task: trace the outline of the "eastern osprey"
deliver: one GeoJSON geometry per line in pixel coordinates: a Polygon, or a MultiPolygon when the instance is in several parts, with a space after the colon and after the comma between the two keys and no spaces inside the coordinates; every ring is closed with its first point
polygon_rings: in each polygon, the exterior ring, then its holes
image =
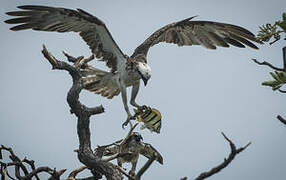
{"type": "Polygon", "coordinates": [[[137,162],[140,154],[144,156],[149,159],[153,157],[154,155],[155,160],[159,162],[161,164],[163,164],[163,158],[161,155],[154,147],[147,143],[144,143],[143,140],[142,136],[138,133],[134,131],[131,135],[122,146],[121,149],[118,144],[122,142],[122,140],[120,140],[104,148],[103,156],[111,156],[120,153],[128,153],[128,154],[121,156],[117,159],[118,164],[121,168],[123,163],[131,163],[132,167],[129,173],[129,174],[134,175],[135,173],[137,162]]]}
{"type": "Polygon", "coordinates": [[[43,6],[26,5],[17,7],[25,11],[19,11],[7,12],[8,15],[19,17],[5,21],[7,24],[21,24],[10,29],[15,31],[29,29],[44,31],[69,32],[78,32],[79,34],[88,45],[94,55],[99,59],[103,60],[111,70],[110,72],[95,69],[93,74],[85,78],[86,89],[94,92],[110,99],[121,92],[123,104],[128,117],[123,126],[127,124],[132,117],[127,102],[126,88],[132,85],[132,90],[130,104],[136,107],[140,107],[135,100],[139,89],[140,79],[142,79],[146,87],[146,85],[151,76],[151,69],[147,63],[147,55],[149,48],[161,42],[173,43],[179,46],[190,45],[201,45],[209,49],[216,49],[217,46],[224,47],[231,45],[242,48],[246,45],[257,50],[259,48],[250,41],[261,43],[251,32],[241,27],[234,25],[216,22],[206,21],[191,21],[192,17],[176,22],[167,25],[156,31],[135,49],[134,53],[130,56],[124,54],[114,40],[103,21],[92,15],[80,9],[74,10],[69,9],[43,6]]]}

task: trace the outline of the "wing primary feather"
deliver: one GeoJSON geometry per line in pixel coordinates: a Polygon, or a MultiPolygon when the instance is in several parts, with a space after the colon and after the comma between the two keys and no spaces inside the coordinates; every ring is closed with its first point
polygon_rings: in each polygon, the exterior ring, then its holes
{"type": "Polygon", "coordinates": [[[11,19],[4,21],[5,23],[10,24],[25,23],[31,22],[30,21],[34,18],[30,17],[20,17],[22,18],[17,18],[11,19]]]}
{"type": "Polygon", "coordinates": [[[263,44],[263,42],[262,42],[256,38],[254,34],[247,30],[241,27],[240,27],[233,25],[229,25],[227,29],[233,34],[240,36],[241,36],[248,39],[260,44],[263,44]]]}
{"type": "Polygon", "coordinates": [[[7,15],[14,16],[29,16],[38,14],[38,12],[34,11],[14,11],[10,12],[6,12],[7,15]]]}
{"type": "Polygon", "coordinates": [[[22,6],[18,6],[17,8],[25,10],[30,10],[43,11],[52,10],[55,8],[46,6],[29,5],[24,5],[22,6]]]}
{"type": "Polygon", "coordinates": [[[245,46],[241,43],[234,39],[227,37],[223,39],[225,40],[225,41],[230,44],[237,47],[241,48],[245,48],[245,46]]]}
{"type": "Polygon", "coordinates": [[[254,49],[258,49],[258,47],[246,39],[241,37],[234,34],[230,34],[232,38],[250,47],[254,49]]]}
{"type": "Polygon", "coordinates": [[[23,30],[30,29],[34,27],[35,27],[36,24],[32,23],[26,23],[28,24],[23,24],[16,26],[15,26],[9,29],[13,31],[18,31],[23,30]]]}
{"type": "Polygon", "coordinates": [[[208,32],[211,38],[215,43],[217,45],[223,47],[229,47],[229,45],[222,39],[224,38],[222,38],[216,34],[212,32],[208,32]]]}

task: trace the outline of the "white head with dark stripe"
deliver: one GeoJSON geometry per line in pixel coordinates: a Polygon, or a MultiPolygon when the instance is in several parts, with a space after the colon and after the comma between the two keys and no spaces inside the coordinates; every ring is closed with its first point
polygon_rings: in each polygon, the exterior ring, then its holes
{"type": "Polygon", "coordinates": [[[135,57],[136,61],[136,69],[139,74],[140,74],[141,78],[143,80],[145,87],[147,84],[147,83],[151,76],[151,69],[149,65],[148,66],[147,61],[145,55],[140,54],[135,57]]]}

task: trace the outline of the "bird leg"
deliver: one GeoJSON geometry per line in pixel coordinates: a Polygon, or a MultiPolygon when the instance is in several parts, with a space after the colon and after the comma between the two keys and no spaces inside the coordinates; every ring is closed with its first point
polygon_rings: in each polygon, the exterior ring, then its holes
{"type": "Polygon", "coordinates": [[[135,107],[140,111],[142,111],[148,108],[147,107],[146,105],[141,105],[143,106],[138,105],[135,100],[137,96],[139,89],[140,85],[140,81],[138,81],[135,85],[134,84],[132,88],[131,97],[130,104],[135,107]]]}
{"type": "Polygon", "coordinates": [[[134,85],[132,87],[131,98],[130,103],[131,105],[136,107],[139,108],[140,108],[140,104],[139,106],[135,101],[136,98],[139,90],[140,85],[140,81],[139,81],[134,85]]]}
{"type": "Polygon", "coordinates": [[[119,77],[117,78],[117,82],[118,82],[121,93],[123,105],[124,105],[124,108],[127,114],[127,119],[122,125],[123,130],[124,128],[124,127],[128,125],[128,124],[131,119],[135,119],[134,118],[131,114],[129,110],[129,108],[127,102],[127,92],[126,87],[124,83],[124,82],[121,81],[119,77]]]}

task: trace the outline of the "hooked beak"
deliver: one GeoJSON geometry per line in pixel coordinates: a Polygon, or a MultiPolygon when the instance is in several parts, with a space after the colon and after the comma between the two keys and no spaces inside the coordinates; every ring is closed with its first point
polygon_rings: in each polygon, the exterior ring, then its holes
{"type": "Polygon", "coordinates": [[[143,81],[145,86],[146,86],[149,79],[143,78],[142,79],[143,81]]]}
{"type": "Polygon", "coordinates": [[[147,83],[150,78],[150,76],[147,77],[143,76],[141,72],[139,71],[138,72],[140,75],[142,80],[143,80],[145,87],[147,84],[147,83]]]}

